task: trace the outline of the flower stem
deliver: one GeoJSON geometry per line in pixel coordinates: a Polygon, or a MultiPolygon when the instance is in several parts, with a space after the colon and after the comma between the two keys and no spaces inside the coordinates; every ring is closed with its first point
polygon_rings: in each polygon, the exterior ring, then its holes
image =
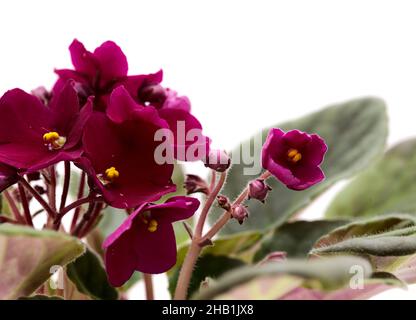
{"type": "Polygon", "coordinates": [[[18,221],[20,223],[25,223],[25,221],[23,219],[15,201],[15,200],[11,194],[8,190],[4,190],[4,195],[9,204],[10,209],[12,212],[17,222],[18,221]]]}
{"type": "Polygon", "coordinates": [[[86,219],[84,225],[85,226],[81,229],[80,230],[79,237],[82,238],[86,236],[93,228],[96,221],[99,216],[100,213],[103,208],[103,203],[97,203],[91,215],[86,217],[84,214],[84,216],[86,219]]]}
{"type": "Polygon", "coordinates": [[[56,173],[55,166],[53,165],[49,168],[50,176],[50,182],[48,186],[48,190],[49,204],[51,208],[55,211],[56,211],[56,173]]]}
{"type": "Polygon", "coordinates": [[[211,170],[211,178],[209,187],[209,191],[212,192],[215,186],[216,178],[216,172],[215,170],[211,170]]]}
{"type": "MultiPolygon", "coordinates": [[[[203,243],[213,238],[221,229],[232,217],[231,212],[229,211],[225,211],[222,216],[218,219],[207,233],[201,238],[200,243],[203,243]]],[[[249,190],[248,189],[248,185],[240,194],[236,199],[231,206],[231,208],[244,202],[247,198],[249,190]]],[[[268,179],[271,175],[270,172],[266,171],[258,178],[260,179],[264,179],[264,180],[268,179]]]]}
{"type": "Polygon", "coordinates": [[[69,161],[65,161],[64,164],[64,176],[63,189],[61,197],[59,212],[61,212],[64,208],[65,207],[69,189],[71,173],[71,165],[69,161]]]}
{"type": "Polygon", "coordinates": [[[82,219],[74,229],[71,233],[72,235],[77,236],[79,235],[85,224],[91,215],[94,209],[95,209],[96,203],[95,203],[91,201],[89,204],[87,211],[84,214],[82,219]]]}
{"type": "Polygon", "coordinates": [[[31,193],[34,198],[38,201],[48,214],[48,215],[50,218],[54,218],[56,214],[56,213],[43,198],[26,180],[22,177],[19,177],[19,181],[25,189],[31,193]]]}
{"type": "Polygon", "coordinates": [[[216,198],[216,197],[220,191],[221,190],[226,178],[226,172],[222,172],[219,180],[217,184],[210,193],[203,208],[199,217],[195,231],[195,237],[201,237],[202,235],[204,225],[209,211],[216,198]]]}
{"type": "Polygon", "coordinates": [[[187,299],[187,296],[189,285],[194,267],[202,248],[197,241],[192,241],[191,245],[188,251],[180,272],[174,297],[175,300],[183,300],[187,299]]]}
{"type": "Polygon", "coordinates": [[[199,243],[202,235],[203,229],[208,213],[218,194],[222,188],[224,184],[226,177],[226,172],[222,172],[220,178],[218,182],[209,195],[199,217],[193,238],[192,237],[192,242],[187,254],[180,272],[175,293],[174,300],[185,300],[187,296],[188,289],[194,267],[202,248],[199,243]]]}
{"type": "Polygon", "coordinates": [[[62,209],[56,216],[55,220],[54,221],[54,226],[55,230],[58,230],[62,219],[65,215],[67,213],[73,209],[74,209],[86,203],[91,202],[96,202],[100,199],[94,195],[89,195],[89,196],[79,199],[62,209]]]}
{"type": "MultiPolygon", "coordinates": [[[[84,195],[85,182],[86,178],[86,174],[83,170],[80,177],[78,192],[77,197],[77,199],[81,199],[84,195]]],[[[79,215],[81,211],[81,206],[80,206],[76,208],[72,219],[70,231],[71,233],[75,230],[79,215]]]]}
{"type": "Polygon", "coordinates": [[[147,300],[154,300],[153,280],[151,274],[143,273],[144,283],[145,283],[146,297],[147,300]]]}
{"type": "Polygon", "coordinates": [[[26,194],[26,192],[24,188],[21,183],[18,183],[18,187],[20,195],[22,205],[26,222],[29,225],[33,227],[33,223],[31,214],[28,200],[26,194]]]}

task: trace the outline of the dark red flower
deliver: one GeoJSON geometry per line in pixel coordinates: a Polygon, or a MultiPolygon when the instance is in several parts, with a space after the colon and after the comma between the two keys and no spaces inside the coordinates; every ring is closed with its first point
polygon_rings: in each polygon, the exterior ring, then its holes
{"type": "Polygon", "coordinates": [[[162,80],[162,72],[147,75],[127,76],[128,70],[128,63],[126,57],[120,48],[113,41],[107,41],[102,44],[92,52],[88,51],[81,42],[75,39],[71,44],[69,48],[74,70],[66,69],[60,69],[55,71],[59,77],[53,88],[53,93],[59,92],[65,82],[71,79],[75,81],[75,86],[80,97],[85,99],[92,95],[95,96],[95,108],[100,110],[105,111],[109,95],[114,88],[120,85],[124,85],[128,90],[134,92],[136,96],[140,89],[147,84],[158,83],[162,80]]]}
{"type": "Polygon", "coordinates": [[[201,203],[195,198],[180,196],[169,198],[164,204],[144,204],[132,213],[104,242],[103,247],[105,250],[105,263],[108,276],[110,283],[116,287],[123,285],[131,276],[135,270],[146,273],[156,274],[165,272],[175,265],[176,261],[176,245],[175,236],[172,224],[173,222],[190,218],[196,211],[201,203]]]}
{"type": "Polygon", "coordinates": [[[64,160],[74,160],[80,157],[82,150],[80,143],[82,132],[85,124],[92,111],[92,106],[90,101],[80,110],[76,92],[73,87],[73,83],[69,82],[62,90],[54,101],[49,106],[45,106],[38,98],[18,89],[8,91],[0,100],[0,161],[23,171],[34,171],[64,160]]]}
{"type": "Polygon", "coordinates": [[[327,147],[323,139],[316,134],[308,134],[297,130],[293,130],[286,133],[279,129],[275,128],[270,131],[266,141],[262,149],[262,166],[272,174],[289,188],[295,190],[302,190],[312,186],[324,179],[324,174],[319,166],[322,162],[327,149],[327,147]]]}
{"type": "Polygon", "coordinates": [[[110,205],[120,208],[131,208],[146,202],[158,200],[164,194],[175,191],[176,187],[171,180],[173,169],[173,163],[158,164],[155,160],[155,150],[160,143],[154,140],[155,132],[161,129],[165,131],[168,127],[165,120],[161,119],[154,107],[144,107],[137,104],[123,87],[117,87],[110,96],[107,114],[95,111],[87,123],[83,136],[83,144],[85,152],[85,156],[78,164],[88,172],[98,191],[102,193],[105,199],[110,205]]]}
{"type": "Polygon", "coordinates": [[[175,148],[174,155],[177,159],[185,161],[194,161],[203,159],[209,150],[210,140],[202,134],[202,127],[199,121],[190,113],[191,107],[188,97],[180,96],[174,91],[160,86],[163,78],[162,70],[153,74],[127,76],[128,66],[126,57],[120,48],[114,42],[106,41],[93,52],[88,51],[80,41],[74,40],[69,48],[75,70],[64,69],[56,70],[59,78],[54,87],[53,92],[59,91],[66,81],[73,78],[80,99],[86,99],[93,94],[94,98],[94,106],[96,110],[105,111],[108,105],[108,100],[112,90],[121,85],[128,91],[133,99],[143,106],[152,106],[158,109],[160,117],[166,120],[173,135],[175,148]]]}

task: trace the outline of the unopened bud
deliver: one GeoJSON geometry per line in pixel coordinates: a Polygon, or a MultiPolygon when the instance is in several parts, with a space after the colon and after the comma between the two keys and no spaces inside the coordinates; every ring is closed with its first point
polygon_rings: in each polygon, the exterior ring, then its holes
{"type": "Polygon", "coordinates": [[[225,151],[221,150],[210,150],[210,151],[204,162],[205,166],[209,168],[218,172],[223,172],[227,170],[230,166],[231,164],[231,160],[227,153],[225,151]]]}
{"type": "Polygon", "coordinates": [[[232,217],[236,219],[239,223],[240,224],[242,224],[247,217],[248,217],[249,213],[246,206],[239,204],[232,208],[232,217]]]}
{"type": "Polygon", "coordinates": [[[195,193],[203,193],[207,195],[210,193],[209,187],[205,180],[196,175],[191,174],[187,174],[186,177],[184,184],[184,188],[186,189],[187,195],[195,193]]]}
{"type": "Polygon", "coordinates": [[[139,99],[139,100],[143,102],[144,103],[148,103],[158,108],[162,106],[166,99],[166,90],[161,85],[157,84],[151,84],[153,85],[149,85],[142,87],[138,93],[139,99]]]}
{"type": "Polygon", "coordinates": [[[272,190],[270,186],[265,183],[263,179],[254,179],[256,180],[252,180],[249,184],[249,188],[248,199],[253,198],[258,200],[264,203],[267,196],[268,192],[272,190]]]}
{"type": "Polygon", "coordinates": [[[228,198],[227,197],[222,195],[218,195],[217,198],[218,205],[223,209],[227,211],[230,211],[231,207],[231,205],[228,198]]]}

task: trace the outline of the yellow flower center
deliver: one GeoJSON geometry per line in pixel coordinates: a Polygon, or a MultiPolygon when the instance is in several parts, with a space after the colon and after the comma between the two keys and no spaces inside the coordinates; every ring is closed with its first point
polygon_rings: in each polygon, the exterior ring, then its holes
{"type": "Polygon", "coordinates": [[[150,232],[154,232],[156,231],[158,226],[158,222],[154,219],[150,220],[148,227],[148,231],[150,232]]]}
{"type": "Polygon", "coordinates": [[[106,169],[104,173],[105,174],[98,174],[97,176],[101,183],[105,186],[115,181],[120,175],[119,171],[114,167],[109,167],[111,168],[106,169]]]}
{"type": "Polygon", "coordinates": [[[288,153],[287,154],[288,158],[291,162],[296,163],[302,159],[302,155],[298,150],[294,149],[289,149],[288,153]]]}
{"type": "Polygon", "coordinates": [[[60,136],[58,132],[52,131],[50,132],[48,132],[43,135],[43,140],[46,146],[51,150],[56,150],[60,149],[64,146],[66,142],[66,138],[62,136],[60,136]]]}
{"type": "Polygon", "coordinates": [[[120,176],[119,172],[115,167],[111,167],[105,170],[105,175],[106,179],[112,182],[120,176]]]}
{"type": "Polygon", "coordinates": [[[150,221],[146,218],[143,217],[142,220],[147,226],[148,224],[147,230],[150,232],[154,232],[156,231],[158,227],[158,223],[157,220],[153,219],[150,220],[150,221]]]}

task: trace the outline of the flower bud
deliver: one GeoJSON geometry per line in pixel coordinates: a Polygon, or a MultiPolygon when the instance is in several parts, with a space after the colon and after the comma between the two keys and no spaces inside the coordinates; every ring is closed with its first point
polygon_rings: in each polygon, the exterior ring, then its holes
{"type": "Polygon", "coordinates": [[[268,192],[273,189],[268,185],[265,183],[263,179],[255,179],[250,182],[248,187],[249,191],[248,196],[249,199],[253,198],[258,200],[264,203],[268,193],[268,192]]]}
{"type": "Polygon", "coordinates": [[[139,99],[144,103],[148,103],[158,108],[162,107],[162,106],[166,99],[166,91],[161,85],[157,84],[151,84],[153,85],[148,85],[142,88],[141,89],[138,94],[139,95],[139,99]]]}
{"type": "Polygon", "coordinates": [[[187,195],[195,193],[203,193],[207,195],[210,193],[209,187],[205,180],[196,175],[191,174],[187,174],[186,177],[184,184],[184,188],[186,189],[187,195]]]}
{"type": "Polygon", "coordinates": [[[236,219],[239,223],[241,225],[248,216],[249,214],[246,206],[240,204],[233,207],[232,212],[232,217],[236,219]]]}
{"type": "Polygon", "coordinates": [[[218,195],[217,198],[218,205],[223,209],[227,211],[230,211],[231,207],[231,205],[228,198],[222,195],[218,195]]]}
{"type": "Polygon", "coordinates": [[[225,151],[221,150],[210,150],[210,151],[206,158],[204,162],[205,166],[209,168],[218,172],[223,172],[227,170],[230,166],[231,164],[231,160],[227,153],[225,151]]]}

